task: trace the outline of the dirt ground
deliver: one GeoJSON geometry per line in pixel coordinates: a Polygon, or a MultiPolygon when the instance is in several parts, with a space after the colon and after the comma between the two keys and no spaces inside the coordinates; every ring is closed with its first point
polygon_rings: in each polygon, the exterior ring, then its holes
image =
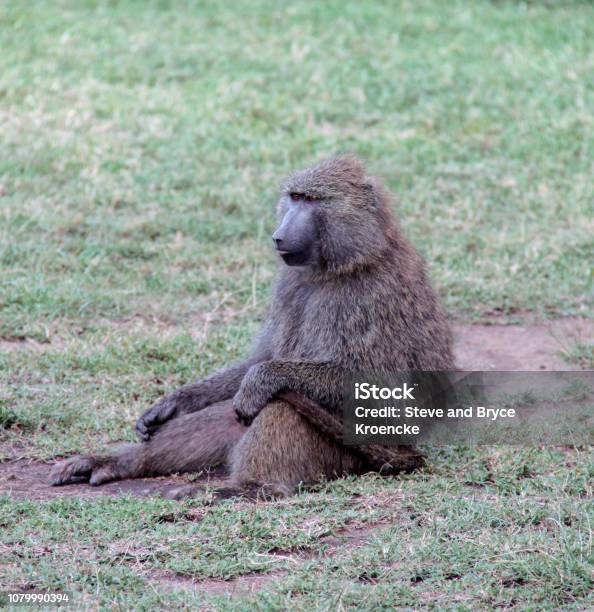
{"type": "MultiPolygon", "coordinates": [[[[577,342],[591,342],[594,338],[594,320],[573,318],[525,326],[493,325],[454,325],[455,349],[458,368],[470,370],[572,370],[577,368],[563,359],[562,353],[577,342]]],[[[218,487],[224,482],[223,475],[219,473],[204,474],[190,481],[184,476],[130,480],[107,484],[100,487],[92,487],[86,484],[79,484],[62,487],[50,487],[45,483],[51,464],[23,458],[17,449],[4,446],[3,450],[9,459],[0,464],[0,494],[8,492],[14,497],[40,500],[64,496],[91,497],[101,495],[131,494],[140,496],[159,495],[169,498],[177,499],[202,489],[207,485],[218,487]]]]}
{"type": "MultiPolygon", "coordinates": [[[[19,459],[14,450],[12,454],[14,458],[0,463],[0,494],[8,492],[15,499],[45,500],[57,497],[83,497],[110,496],[122,494],[141,496],[160,495],[169,499],[180,499],[210,487],[215,488],[224,485],[224,475],[215,473],[193,476],[190,482],[187,476],[177,476],[127,480],[105,484],[100,487],[94,487],[84,483],[60,487],[49,486],[46,482],[52,464],[29,459],[19,459]]],[[[1,450],[7,451],[6,445],[1,450]]]]}
{"type": "Polygon", "coordinates": [[[569,318],[548,321],[544,323],[520,326],[495,324],[491,325],[454,325],[454,333],[456,361],[459,368],[469,370],[520,371],[546,370],[563,371],[580,369],[564,360],[563,356],[576,342],[587,343],[594,343],[594,319],[569,318]]]}

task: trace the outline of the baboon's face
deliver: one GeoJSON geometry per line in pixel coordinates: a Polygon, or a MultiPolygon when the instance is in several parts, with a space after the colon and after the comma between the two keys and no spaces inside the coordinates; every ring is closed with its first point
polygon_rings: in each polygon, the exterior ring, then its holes
{"type": "Polygon", "coordinates": [[[282,219],[279,226],[272,236],[273,242],[277,252],[288,266],[303,266],[315,264],[318,259],[318,250],[317,245],[319,236],[316,210],[320,204],[320,199],[311,195],[296,191],[290,191],[282,195],[279,205],[282,215],[282,219]]]}
{"type": "Polygon", "coordinates": [[[347,272],[381,257],[387,245],[386,230],[390,222],[374,183],[366,176],[364,166],[355,158],[347,155],[333,158],[295,173],[285,181],[281,188],[281,194],[278,208],[280,224],[272,237],[277,251],[287,265],[294,266],[309,266],[324,272],[347,272]]]}

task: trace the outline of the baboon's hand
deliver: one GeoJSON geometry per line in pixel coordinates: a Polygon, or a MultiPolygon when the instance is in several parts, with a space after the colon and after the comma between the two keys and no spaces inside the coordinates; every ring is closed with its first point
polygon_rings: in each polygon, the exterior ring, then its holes
{"type": "Polygon", "coordinates": [[[177,399],[175,394],[171,394],[161,399],[142,414],[137,421],[136,426],[137,435],[144,441],[148,440],[154,431],[158,427],[175,416],[178,412],[177,403],[177,399]]]}
{"type": "Polygon", "coordinates": [[[234,397],[233,404],[238,421],[247,426],[249,426],[262,409],[270,400],[276,391],[269,377],[267,376],[265,364],[258,364],[250,368],[243,380],[238,391],[234,397]]]}

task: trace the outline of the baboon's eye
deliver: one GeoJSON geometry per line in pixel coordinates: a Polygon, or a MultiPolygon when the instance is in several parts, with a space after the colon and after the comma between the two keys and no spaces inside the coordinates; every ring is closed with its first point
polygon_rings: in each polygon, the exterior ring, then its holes
{"type": "Polygon", "coordinates": [[[313,195],[296,192],[290,192],[290,197],[295,203],[300,201],[308,203],[312,203],[318,201],[319,199],[318,197],[313,195]]]}

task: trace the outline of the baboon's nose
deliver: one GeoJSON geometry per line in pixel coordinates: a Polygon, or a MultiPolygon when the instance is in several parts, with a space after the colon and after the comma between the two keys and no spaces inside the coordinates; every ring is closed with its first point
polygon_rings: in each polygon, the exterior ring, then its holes
{"type": "Polygon", "coordinates": [[[276,249],[279,250],[283,250],[284,245],[284,241],[282,236],[277,230],[272,236],[272,240],[276,249]]]}

